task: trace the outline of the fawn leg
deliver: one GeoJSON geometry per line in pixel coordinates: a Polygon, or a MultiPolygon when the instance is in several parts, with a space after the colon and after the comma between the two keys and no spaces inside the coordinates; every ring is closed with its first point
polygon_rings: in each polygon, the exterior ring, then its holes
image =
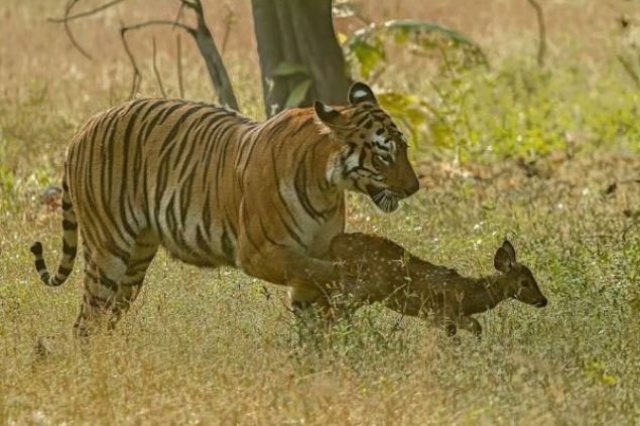
{"type": "Polygon", "coordinates": [[[457,323],[459,328],[468,330],[472,333],[479,339],[482,334],[482,328],[478,321],[471,317],[467,316],[463,316],[458,318],[457,323]]]}
{"type": "Polygon", "coordinates": [[[457,327],[456,322],[447,316],[439,314],[434,317],[435,324],[446,331],[447,337],[454,337],[457,333],[457,327]]]}

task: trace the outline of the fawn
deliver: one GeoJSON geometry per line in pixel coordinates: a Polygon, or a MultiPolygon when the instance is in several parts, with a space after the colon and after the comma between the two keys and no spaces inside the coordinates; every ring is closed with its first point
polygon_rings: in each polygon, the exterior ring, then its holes
{"type": "Polygon", "coordinates": [[[445,328],[448,335],[454,336],[459,328],[466,329],[478,336],[482,334],[482,327],[471,315],[489,310],[507,298],[513,298],[538,307],[547,306],[547,300],[540,290],[530,270],[525,266],[516,262],[516,251],[508,240],[497,249],[494,259],[495,269],[501,274],[480,278],[463,277],[453,269],[430,263],[412,255],[402,247],[386,238],[359,233],[343,233],[333,238],[330,248],[330,257],[339,263],[341,272],[340,290],[352,295],[355,301],[354,308],[364,303],[382,302],[389,308],[407,315],[429,317],[445,328]]]}

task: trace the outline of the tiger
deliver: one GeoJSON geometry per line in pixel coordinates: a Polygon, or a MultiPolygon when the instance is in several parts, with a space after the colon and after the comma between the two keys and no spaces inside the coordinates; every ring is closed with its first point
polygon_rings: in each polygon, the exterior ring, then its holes
{"type": "Polygon", "coordinates": [[[30,247],[40,279],[48,286],[59,286],[71,275],[81,234],[84,263],[83,296],[73,329],[76,336],[90,336],[106,318],[110,330],[139,295],[145,275],[160,246],[172,257],[191,265],[213,268],[227,265],[266,282],[289,287],[292,307],[305,308],[323,296],[323,287],[339,278],[336,264],[327,257],[331,238],[344,231],[346,218],[346,190],[366,194],[382,212],[395,212],[401,200],[419,191],[419,182],[408,156],[408,141],[366,83],[356,82],[349,89],[345,106],[330,106],[316,99],[312,107],[287,109],[263,121],[255,121],[225,107],[182,100],[152,99],[133,100],[93,116],[76,133],[67,149],[62,179],[62,254],[55,274],[48,272],[41,242],[37,241],[30,247]]]}

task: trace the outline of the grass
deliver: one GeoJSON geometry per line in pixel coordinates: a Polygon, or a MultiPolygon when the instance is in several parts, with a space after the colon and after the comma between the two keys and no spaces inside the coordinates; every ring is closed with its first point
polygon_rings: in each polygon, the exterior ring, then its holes
{"type": "MultiPolygon", "coordinates": [[[[606,47],[592,53],[555,39],[547,73],[536,69],[531,51],[512,49],[513,45],[531,40],[516,31],[492,37],[492,71],[431,82],[419,79],[421,62],[399,53],[398,62],[378,77],[377,84],[429,98],[445,115],[443,139],[425,139],[413,153],[424,188],[392,215],[379,214],[361,196],[350,196],[348,229],[383,234],[423,257],[470,275],[492,274],[492,255],[505,236],[513,242],[521,262],[529,265],[550,303],[544,310],[509,301],[478,317],[485,330],[482,342],[463,332],[457,345],[437,329],[374,305],[361,311],[353,321],[301,343],[294,320],[285,307],[285,290],[228,269],[216,271],[193,268],[159,255],[150,269],[142,295],[112,336],[98,336],[86,347],[78,347],[70,332],[79,302],[82,261],[64,286],[53,290],[39,284],[27,247],[36,239],[43,239],[51,264],[60,250],[60,211],[40,203],[39,196],[49,184],[58,184],[67,140],[88,116],[126,98],[129,86],[128,66],[117,46],[103,51],[106,59],[85,63],[64,41],[60,27],[40,26],[29,38],[26,31],[57,10],[57,5],[35,0],[27,5],[16,1],[0,8],[0,37],[12,44],[3,48],[0,78],[0,411],[0,424],[487,424],[634,424],[640,416],[640,289],[638,285],[640,257],[640,184],[634,182],[640,169],[637,91],[606,47]],[[34,351],[34,343],[44,336],[54,352],[43,360],[34,351]]],[[[262,110],[256,60],[237,57],[231,51],[227,56],[245,113],[258,117],[262,110]]],[[[201,67],[185,68],[187,97],[199,99],[209,98],[209,86],[201,67]]],[[[392,17],[409,13],[412,2],[390,2],[392,17]]],[[[160,59],[170,81],[172,37],[160,59]]],[[[596,21],[598,32],[588,37],[608,40],[604,21],[596,21]]],[[[599,2],[574,2],[596,16],[599,2]]],[[[142,88],[144,95],[158,94],[151,79],[142,88]]],[[[568,2],[549,2],[549,10],[566,10],[568,2]]],[[[85,42],[104,45],[104,36],[93,34],[85,42]]],[[[201,66],[197,55],[187,50],[185,60],[201,66]]],[[[458,16],[462,27],[476,15],[458,16]]],[[[229,46],[244,43],[241,34],[229,46]]],[[[516,22],[524,18],[509,8],[516,22]]],[[[563,34],[559,24],[550,33],[563,34]]],[[[570,26],[569,35],[581,31],[570,26]]]]}

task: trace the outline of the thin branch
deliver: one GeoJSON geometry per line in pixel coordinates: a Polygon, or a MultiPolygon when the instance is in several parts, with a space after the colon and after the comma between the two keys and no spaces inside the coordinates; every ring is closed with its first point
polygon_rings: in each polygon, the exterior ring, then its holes
{"type": "Polygon", "coordinates": [[[126,32],[139,29],[150,26],[157,25],[162,25],[173,26],[177,28],[180,28],[188,32],[191,35],[195,37],[196,29],[184,24],[178,22],[166,20],[152,20],[137,24],[123,27],[121,30],[126,32]]]}
{"type": "Polygon", "coordinates": [[[219,103],[237,111],[239,111],[238,103],[232,85],[218,49],[213,39],[213,37],[206,23],[202,6],[200,0],[181,0],[185,6],[193,9],[196,15],[197,25],[195,32],[192,35],[201,54],[206,64],[212,84],[216,93],[219,103]]]}
{"type": "Polygon", "coordinates": [[[134,57],[130,50],[126,37],[127,28],[123,26],[120,31],[121,39],[126,53],[134,70],[134,74],[132,80],[132,85],[129,97],[129,99],[133,99],[133,97],[139,86],[142,79],[142,76],[136,62],[134,57]]]}
{"type": "Polygon", "coordinates": [[[161,76],[157,67],[157,63],[156,61],[157,55],[157,51],[155,37],[152,38],[152,43],[153,51],[152,56],[153,60],[152,61],[154,73],[160,89],[163,98],[167,98],[166,93],[163,86],[161,76]]]}
{"type": "MultiPolygon", "coordinates": [[[[72,33],[67,19],[65,19],[63,23],[65,32],[72,44],[85,58],[89,60],[93,60],[92,56],[83,48],[79,44],[72,33]]],[[[70,13],[72,9],[77,3],[80,0],[70,0],[67,4],[65,11],[65,18],[67,18],[70,13]]]]}
{"type": "MultiPolygon", "coordinates": [[[[201,0],[179,0],[180,7],[175,21],[163,20],[152,20],[128,26],[121,24],[120,35],[125,52],[134,70],[131,89],[130,98],[134,96],[142,81],[142,75],[128,42],[126,35],[129,31],[145,28],[151,26],[169,26],[182,29],[193,37],[204,60],[220,103],[228,106],[233,109],[238,110],[237,100],[221,57],[210,31],[206,24],[201,0]],[[183,17],[183,9],[189,9],[195,12],[198,26],[194,27],[178,22],[183,17]]],[[[110,0],[92,9],[72,15],[71,11],[81,0],[68,0],[63,19],[50,18],[51,22],[64,24],[68,36],[74,46],[86,57],[91,59],[90,55],[78,44],[70,30],[68,23],[73,20],[79,19],[99,13],[120,3],[125,0],[110,0]]],[[[159,79],[159,74],[155,61],[156,53],[154,49],[154,71],[159,79]]],[[[179,79],[182,86],[182,65],[180,60],[179,65],[179,79]]],[[[181,87],[181,96],[185,90],[181,87]]],[[[163,93],[164,88],[159,80],[163,93]]]]}
{"type": "Polygon", "coordinates": [[[132,85],[129,98],[132,99],[142,80],[142,75],[128,44],[126,37],[127,32],[143,28],[154,25],[163,25],[172,26],[183,29],[193,36],[195,37],[195,29],[184,24],[178,22],[163,20],[153,20],[129,26],[122,26],[120,31],[123,44],[126,53],[134,69],[134,74],[132,80],[132,85]]]}
{"type": "MultiPolygon", "coordinates": [[[[48,18],[46,21],[56,23],[64,23],[96,14],[100,12],[118,4],[125,0],[113,0],[108,2],[93,9],[69,16],[70,9],[66,12],[64,18],[48,18]]],[[[72,6],[76,4],[79,0],[71,0],[72,6]]]]}
{"type": "Polygon", "coordinates": [[[202,11],[202,7],[200,2],[199,0],[195,0],[192,2],[188,0],[181,0],[182,6],[189,8],[199,13],[202,11]]]}
{"type": "Polygon", "coordinates": [[[354,13],[354,17],[355,17],[365,24],[365,25],[369,25],[373,23],[373,20],[370,18],[366,16],[359,11],[355,11],[354,13]]]}
{"type": "Polygon", "coordinates": [[[544,61],[546,50],[546,29],[543,11],[539,3],[535,0],[527,0],[529,4],[533,7],[535,11],[538,24],[539,35],[538,50],[537,61],[539,66],[542,67],[544,66],[544,61]]]}
{"type": "Polygon", "coordinates": [[[177,23],[182,20],[184,13],[185,4],[181,2],[181,4],[179,8],[175,18],[174,21],[175,22],[177,23]]]}
{"type": "Polygon", "coordinates": [[[179,94],[180,98],[184,98],[183,72],[182,71],[182,56],[181,41],[180,34],[176,34],[177,56],[177,70],[178,80],[179,94]]]}
{"type": "Polygon", "coordinates": [[[631,64],[631,63],[620,54],[616,57],[620,62],[625,70],[634,82],[639,89],[640,87],[640,77],[631,64]]]}
{"type": "Polygon", "coordinates": [[[226,48],[227,42],[232,28],[236,23],[237,20],[235,14],[228,4],[225,4],[225,6],[227,13],[224,19],[225,25],[225,30],[221,48],[221,54],[224,55],[226,48]]]}

